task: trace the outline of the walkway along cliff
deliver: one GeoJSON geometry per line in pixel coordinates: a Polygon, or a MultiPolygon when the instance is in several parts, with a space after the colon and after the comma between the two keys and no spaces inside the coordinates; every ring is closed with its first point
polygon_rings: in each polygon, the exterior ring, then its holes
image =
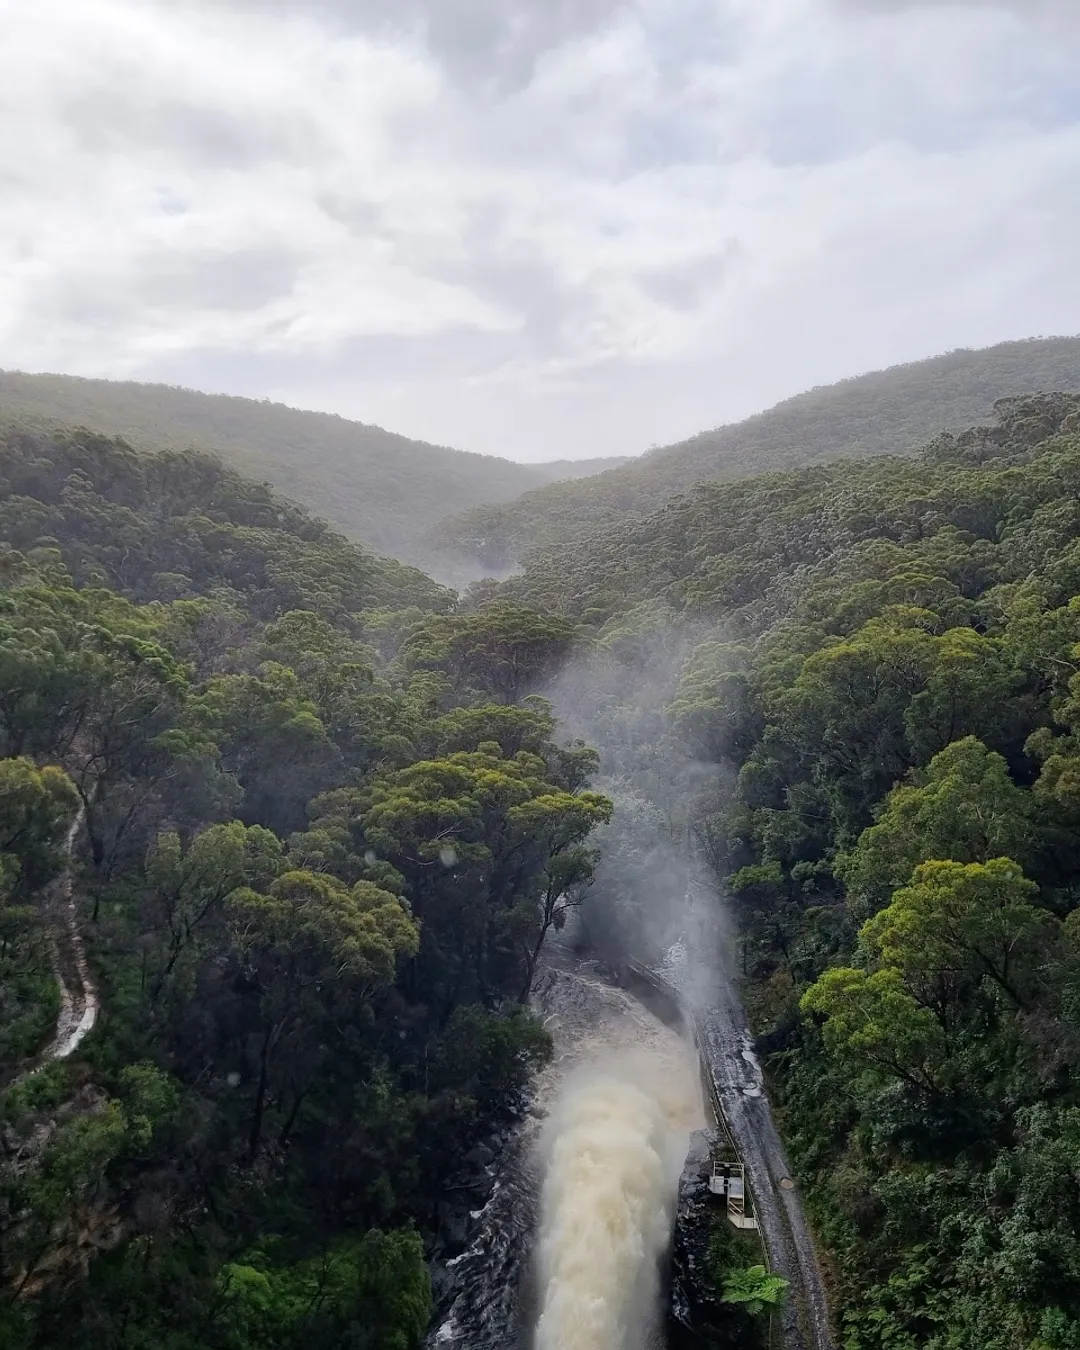
{"type": "Polygon", "coordinates": [[[743,1009],[729,977],[719,976],[708,1009],[695,1009],[675,984],[639,962],[630,961],[625,972],[630,984],[644,985],[667,1002],[669,1015],[677,1015],[691,1031],[700,1057],[703,1082],[720,1137],[742,1164],[767,1266],[789,1281],[789,1295],[782,1321],[782,1343],[791,1350],[833,1350],[834,1345],[823,1278],[798,1193],[776,1128],[743,1009]]]}

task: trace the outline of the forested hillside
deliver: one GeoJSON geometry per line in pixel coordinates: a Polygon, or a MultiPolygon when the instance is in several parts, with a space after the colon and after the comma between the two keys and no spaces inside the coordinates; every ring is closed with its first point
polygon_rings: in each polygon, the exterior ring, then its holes
{"type": "Polygon", "coordinates": [[[451,595],[411,569],[377,560],[278,497],[195,453],[136,456],[126,445],[81,432],[58,438],[23,431],[0,440],[0,1341],[5,1349],[291,1350],[295,1346],[414,1350],[425,1334],[431,1302],[425,1254],[444,1187],[482,1131],[511,1111],[549,1039],[522,1007],[545,934],[592,875],[589,833],[611,813],[608,801],[586,787],[596,757],[582,745],[557,746],[548,706],[527,696],[557,669],[573,638],[572,626],[508,604],[455,613],[451,595]],[[64,989],[80,991],[93,1031],[66,1059],[51,1042],[64,989]]]}
{"type": "Polygon", "coordinates": [[[580,540],[611,523],[648,515],[667,499],[699,483],[800,467],[841,457],[857,459],[887,453],[911,453],[941,430],[959,431],[990,415],[995,400],[1036,390],[1080,390],[1080,337],[1006,343],[981,351],[962,351],[858,377],[800,395],[741,423],[706,432],[680,444],[661,448],[584,484],[556,485],[533,490],[516,501],[476,508],[442,525],[437,536],[446,549],[500,575],[534,548],[580,540]]]}
{"type": "Polygon", "coordinates": [[[432,563],[428,534],[436,521],[480,503],[511,499],[539,484],[596,473],[620,460],[561,461],[532,465],[430,445],[334,415],[302,411],[279,404],[158,385],[0,371],[0,426],[34,423],[46,433],[58,426],[78,426],[125,439],[145,450],[199,450],[220,456],[227,465],[256,478],[262,478],[377,552],[415,563],[432,563]]]}
{"type": "MultiPolygon", "coordinates": [[[[722,880],[736,925],[732,958],[744,980],[796,1166],[832,1264],[835,1308],[845,1350],[1071,1350],[1080,1344],[1080,538],[1080,397],[1061,394],[1003,401],[992,424],[938,439],[915,458],[887,458],[698,488],[630,529],[611,528],[571,556],[545,553],[503,592],[584,621],[619,672],[599,706],[603,719],[626,718],[637,744],[652,736],[651,761],[695,766],[685,823],[722,880]],[[634,720],[640,689],[668,682],[666,726],[634,720]]],[[[612,896],[605,901],[626,928],[647,934],[649,914],[612,896]]]]}
{"type": "Polygon", "coordinates": [[[195,452],[146,454],[92,433],[9,432],[0,443],[0,1341],[14,1350],[146,1350],[416,1349],[426,1329],[432,1292],[425,1262],[448,1183],[483,1133],[514,1110],[549,1038],[522,1008],[546,937],[583,898],[588,923],[617,924],[623,947],[650,955],[674,844],[689,839],[714,870],[734,918],[732,946],[797,1172],[828,1261],[844,1350],[1075,1350],[1080,1343],[1080,394],[1003,399],[986,425],[937,436],[921,451],[698,486],[643,518],[608,525],[572,547],[536,547],[522,575],[459,599],[411,568],[377,559],[283,499],[195,452]],[[636,777],[602,794],[590,788],[598,757],[559,729],[540,692],[556,677],[568,707],[576,699],[636,777]],[[66,1059],[49,1053],[63,988],[80,984],[82,954],[100,1006],[91,1034],[66,1059]]]}

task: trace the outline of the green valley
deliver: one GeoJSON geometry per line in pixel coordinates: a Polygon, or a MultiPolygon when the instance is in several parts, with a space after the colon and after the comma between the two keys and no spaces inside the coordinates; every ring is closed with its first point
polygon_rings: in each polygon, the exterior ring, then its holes
{"type": "Polygon", "coordinates": [[[445,1224],[447,1182],[517,1118],[552,1041],[527,1004],[547,944],[573,911],[624,954],[659,964],[667,936],[658,911],[679,850],[708,866],[715,926],[730,922],[729,955],[820,1249],[839,1341],[846,1350],[1070,1350],[1080,1343],[1080,889],[1080,395],[1060,391],[1003,398],[986,420],[931,436],[919,450],[885,428],[863,456],[697,484],[659,506],[531,545],[519,574],[456,594],[405,563],[383,559],[211,456],[12,420],[0,448],[0,1335],[15,1350],[75,1342],[92,1350],[243,1350],[295,1346],[412,1350],[423,1342],[433,1304],[428,1259],[445,1224]],[[79,984],[86,1027],[62,1053],[52,1033],[79,984]],[[554,715],[575,711],[601,757],[554,715]]]}

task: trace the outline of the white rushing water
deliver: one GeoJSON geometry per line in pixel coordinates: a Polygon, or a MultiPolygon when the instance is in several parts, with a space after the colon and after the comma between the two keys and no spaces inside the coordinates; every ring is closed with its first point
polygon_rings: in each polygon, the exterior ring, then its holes
{"type": "Polygon", "coordinates": [[[498,1162],[498,1179],[489,1203],[477,1217],[466,1252],[449,1263],[457,1283],[427,1342],[431,1350],[657,1350],[663,1345],[658,1268],[668,1246],[680,1174],[690,1133],[706,1124],[698,1062],[692,1046],[626,990],[615,986],[591,964],[563,953],[553,943],[534,989],[533,1008],[552,1033],[556,1057],[535,1082],[531,1110],[498,1162]]]}
{"type": "Polygon", "coordinates": [[[667,1044],[634,1051],[605,1048],[563,1080],[541,1141],[544,1170],[537,1250],[539,1310],[534,1350],[644,1350],[656,1341],[660,1269],[671,1235],[679,1179],[691,1131],[701,1125],[701,1104],[691,1051],[673,1034],[667,1044]]]}

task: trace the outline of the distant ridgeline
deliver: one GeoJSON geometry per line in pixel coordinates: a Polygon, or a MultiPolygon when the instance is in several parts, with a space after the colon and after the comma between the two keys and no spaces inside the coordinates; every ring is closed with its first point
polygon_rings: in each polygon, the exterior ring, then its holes
{"type": "Polygon", "coordinates": [[[979,351],[961,351],[859,377],[801,394],[743,422],[702,433],[684,442],[657,450],[583,483],[553,485],[534,489],[516,500],[479,506],[441,524],[434,537],[445,550],[501,575],[536,548],[581,538],[611,523],[650,514],[666,500],[704,481],[739,478],[774,470],[793,469],[833,459],[913,452],[941,430],[959,431],[989,416],[996,399],[1041,390],[1080,390],[1080,337],[1011,342],[979,351]]]}
{"type": "Polygon", "coordinates": [[[79,426],[126,439],[145,451],[193,449],[213,453],[239,472],[262,478],[375,551],[423,566],[434,561],[429,536],[435,522],[475,505],[512,498],[539,484],[591,474],[620,463],[620,459],[522,464],[494,456],[468,453],[411,439],[335,415],[299,410],[279,403],[197,392],[172,386],[0,371],[0,425],[33,426],[47,434],[59,426],[79,426]]]}
{"type": "Polygon", "coordinates": [[[1051,394],[1003,400],[989,425],[939,437],[917,455],[863,460],[696,487],[649,516],[607,526],[559,547],[537,545],[500,595],[576,621],[623,669],[627,692],[661,672],[679,636],[691,649],[672,690],[666,732],[700,783],[716,782],[685,813],[722,881],[737,923],[737,956],[778,1099],[788,1142],[833,1266],[846,1350],[983,1347],[987,1350],[1071,1350],[1080,1345],[1080,506],[1080,395],[1051,394]]]}
{"type": "Polygon", "coordinates": [[[172,1350],[417,1350],[427,1328],[432,1297],[425,1258],[449,1181],[480,1137],[508,1115],[550,1043],[522,1006],[545,935],[593,872],[587,837],[611,805],[587,787],[596,757],[582,746],[556,745],[549,707],[527,696],[548,681],[572,646],[574,626],[503,602],[468,614],[421,572],[373,557],[272,492],[193,452],[143,455],[94,433],[21,430],[0,436],[0,1344],[7,1350],[165,1346],[172,1350]],[[54,884],[66,873],[100,1010],[96,1025],[71,1058],[50,1058],[65,967],[79,947],[54,884]]]}

